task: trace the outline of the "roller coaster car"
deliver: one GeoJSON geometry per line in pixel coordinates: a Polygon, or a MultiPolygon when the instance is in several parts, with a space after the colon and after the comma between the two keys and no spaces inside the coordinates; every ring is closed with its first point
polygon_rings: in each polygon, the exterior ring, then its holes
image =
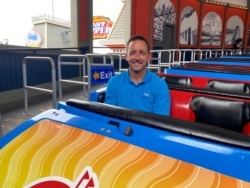
{"type": "Polygon", "coordinates": [[[92,92],[90,97],[91,101],[69,100],[65,102],[59,102],[57,109],[51,109],[36,116],[23,123],[0,139],[0,187],[24,187],[28,188],[55,187],[61,188],[66,187],[152,187],[209,187],[250,187],[250,176],[248,172],[250,168],[250,137],[246,135],[249,131],[249,99],[244,95],[223,93],[204,88],[197,88],[175,84],[169,87],[172,100],[171,107],[171,117],[165,116],[118,107],[102,103],[105,97],[105,88],[92,92]]]}
{"type": "MultiPolygon", "coordinates": [[[[246,134],[250,134],[250,125],[249,121],[250,115],[249,105],[250,105],[249,101],[250,97],[242,94],[232,94],[238,92],[242,89],[239,87],[235,87],[236,91],[228,93],[222,92],[227,89],[227,82],[226,85],[226,89],[222,87],[219,88],[218,91],[214,88],[211,90],[207,88],[201,88],[183,87],[183,83],[179,86],[177,82],[177,86],[169,85],[170,92],[171,98],[171,105],[170,116],[173,117],[190,121],[195,121],[208,124],[215,126],[221,127],[239,132],[246,134]]],[[[105,87],[96,91],[93,91],[91,94],[90,100],[100,102],[104,102],[105,98],[105,87]]],[[[238,85],[244,87],[243,83],[238,85]]],[[[225,83],[220,83],[222,86],[225,83]]]]}
{"type": "Polygon", "coordinates": [[[233,80],[224,78],[213,78],[209,77],[209,73],[207,76],[189,76],[174,74],[158,73],[158,76],[165,80],[168,85],[172,86],[184,86],[188,87],[207,88],[217,91],[221,91],[227,93],[228,93],[249,94],[250,90],[250,81],[248,80],[233,80]]]}
{"type": "Polygon", "coordinates": [[[182,120],[149,113],[132,110],[96,102],[81,101],[72,99],[66,102],[59,102],[58,109],[52,109],[35,116],[0,139],[0,167],[1,171],[0,182],[0,187],[30,187],[35,188],[48,187],[161,187],[189,186],[194,187],[231,187],[250,186],[250,176],[248,172],[250,165],[250,137],[234,131],[201,123],[182,120]],[[206,180],[204,185],[204,176],[206,180]]]}

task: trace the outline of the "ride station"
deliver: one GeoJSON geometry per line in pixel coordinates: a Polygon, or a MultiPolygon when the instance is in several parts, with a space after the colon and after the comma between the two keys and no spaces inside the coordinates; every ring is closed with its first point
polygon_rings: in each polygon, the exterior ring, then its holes
{"type": "MultiPolygon", "coordinates": [[[[31,188],[56,187],[61,188],[120,187],[152,187],[157,188],[167,187],[250,188],[250,70],[249,13],[250,3],[246,0],[237,1],[229,0],[148,0],[125,0],[121,16],[125,16],[123,37],[120,43],[112,44],[108,36],[106,44],[114,53],[93,53],[92,44],[93,15],[91,10],[92,0],[72,1],[72,7],[79,7],[75,11],[77,18],[77,46],[69,49],[65,48],[16,48],[12,49],[1,47],[0,52],[0,116],[1,120],[0,157],[0,187],[20,187],[31,188]],[[106,84],[112,76],[127,70],[128,66],[124,57],[124,52],[119,53],[117,49],[125,48],[125,41],[133,34],[142,34],[151,42],[152,61],[148,63],[148,68],[164,80],[170,89],[171,101],[170,117],[104,104],[106,84]],[[23,117],[30,113],[30,106],[48,94],[52,95],[52,107],[26,119],[8,132],[3,131],[4,114],[12,108],[16,109],[21,100],[23,107],[23,117]],[[64,100],[63,96],[65,91],[74,93],[74,88],[80,88],[83,99],[72,98],[64,100]],[[235,43],[240,38],[242,42],[240,48],[234,49],[235,43]]],[[[119,18],[112,26],[114,31],[116,27],[119,18]]]]}

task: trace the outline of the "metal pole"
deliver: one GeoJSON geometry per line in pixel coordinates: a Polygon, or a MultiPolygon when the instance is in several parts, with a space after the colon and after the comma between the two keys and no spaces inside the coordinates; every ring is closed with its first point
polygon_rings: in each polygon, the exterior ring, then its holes
{"type": "Polygon", "coordinates": [[[52,0],[52,11],[53,21],[55,19],[54,14],[54,1],[52,0]]]}
{"type": "Polygon", "coordinates": [[[3,131],[2,128],[3,130],[2,124],[1,111],[0,112],[0,139],[3,135],[3,131]]]}
{"type": "Polygon", "coordinates": [[[23,80],[24,96],[24,115],[27,115],[28,113],[28,101],[27,97],[28,98],[27,90],[26,86],[27,88],[27,79],[26,64],[26,58],[24,58],[23,61],[22,66],[23,76],[23,80]]]}

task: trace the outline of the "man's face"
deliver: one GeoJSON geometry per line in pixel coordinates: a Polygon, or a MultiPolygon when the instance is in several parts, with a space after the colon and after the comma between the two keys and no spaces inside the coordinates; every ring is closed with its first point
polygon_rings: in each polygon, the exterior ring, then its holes
{"type": "Polygon", "coordinates": [[[138,40],[137,40],[130,42],[130,43],[127,50],[126,59],[128,61],[130,68],[131,71],[138,72],[145,70],[148,62],[150,59],[151,57],[149,52],[148,54],[148,50],[147,45],[144,41],[138,40]]]}

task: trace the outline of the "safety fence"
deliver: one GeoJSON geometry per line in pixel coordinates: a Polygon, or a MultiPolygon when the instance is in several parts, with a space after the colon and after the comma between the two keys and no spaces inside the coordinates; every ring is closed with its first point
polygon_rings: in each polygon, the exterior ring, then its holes
{"type": "MultiPolygon", "coordinates": [[[[98,53],[90,54],[60,54],[57,59],[49,57],[29,56],[24,56],[22,63],[22,72],[24,96],[24,114],[28,114],[28,90],[34,90],[51,94],[52,98],[53,107],[56,108],[57,102],[58,100],[62,100],[62,85],[65,83],[79,85],[83,85],[83,96],[89,97],[90,92],[95,85],[107,83],[108,79],[115,74],[128,70],[128,64],[125,59],[126,55],[124,52],[116,52],[118,53],[96,54],[98,53]],[[51,81],[52,89],[47,89],[33,86],[28,84],[26,63],[35,64],[39,61],[40,62],[49,63],[51,68],[42,71],[51,71],[51,81]],[[82,80],[76,80],[66,77],[65,79],[65,71],[73,71],[66,66],[74,66],[78,67],[79,74],[78,78],[82,80]],[[116,65],[114,60],[114,59],[116,59],[116,65]],[[57,94],[59,95],[57,99],[57,94]]],[[[218,49],[165,49],[163,50],[151,50],[152,58],[150,62],[148,62],[148,68],[156,72],[162,72],[164,69],[190,62],[194,62],[200,59],[205,59],[215,57],[219,57],[223,55],[233,55],[233,51],[229,49],[224,50],[218,49]]],[[[2,134],[2,127],[0,126],[0,134],[2,134]]],[[[0,124],[1,126],[1,110],[0,112],[0,124]]],[[[44,75],[44,72],[36,76],[44,75]]],[[[248,53],[250,52],[242,52],[240,53],[248,53]]],[[[49,74],[45,75],[49,77],[49,74]]]]}
{"type": "Polygon", "coordinates": [[[85,96],[89,96],[89,94],[93,85],[102,84],[107,82],[109,78],[113,76],[114,72],[114,59],[112,55],[108,54],[93,54],[77,55],[63,54],[58,57],[58,74],[59,96],[59,100],[63,99],[62,98],[62,84],[65,83],[69,83],[73,84],[82,85],[83,87],[83,93],[85,96]],[[80,77],[83,79],[79,81],[78,80],[66,79],[63,78],[62,70],[62,66],[66,66],[68,65],[73,65],[80,66],[80,77]],[[78,62],[72,61],[68,61],[69,57],[70,59],[74,58],[78,59],[78,62]],[[102,61],[100,62],[99,63],[101,57],[102,61]],[[98,58],[97,62],[94,61],[98,58]]]}
{"type": "Polygon", "coordinates": [[[223,55],[231,55],[233,54],[232,50],[210,49],[164,49],[162,50],[151,50],[152,55],[152,59],[148,64],[148,68],[152,70],[157,70],[155,71],[160,72],[165,71],[162,69],[169,68],[170,68],[174,66],[179,65],[190,62],[194,62],[200,59],[205,59],[215,57],[219,57],[223,55]]]}
{"type": "Polygon", "coordinates": [[[108,54],[87,54],[83,55],[73,54],[62,54],[58,56],[57,66],[58,64],[58,83],[56,80],[56,66],[54,61],[50,57],[46,57],[28,56],[24,57],[22,64],[23,78],[24,100],[24,114],[28,114],[28,90],[34,90],[46,93],[52,94],[53,98],[53,108],[56,108],[57,101],[57,82],[58,84],[59,100],[62,100],[62,84],[65,83],[81,85],[83,86],[83,96],[88,96],[91,91],[93,85],[103,84],[107,82],[114,74],[114,59],[112,55],[108,54]],[[26,63],[36,63],[36,61],[42,61],[42,60],[50,63],[51,65],[52,81],[51,79],[52,89],[47,89],[39,87],[28,85],[26,63]],[[82,80],[77,80],[70,78],[64,78],[64,75],[62,69],[63,66],[78,66],[79,70],[79,76],[82,80]]]}
{"type": "MultiPolygon", "coordinates": [[[[23,77],[24,101],[24,113],[28,113],[28,90],[34,90],[46,93],[52,94],[53,107],[55,108],[58,100],[62,100],[62,93],[63,89],[62,85],[65,83],[79,85],[83,85],[83,96],[88,96],[91,91],[93,85],[103,84],[107,83],[108,79],[112,76],[128,69],[128,64],[125,58],[126,56],[124,52],[118,53],[96,54],[98,53],[83,54],[63,54],[59,55],[56,63],[52,58],[48,57],[28,56],[24,57],[22,65],[23,77]],[[46,61],[50,63],[51,67],[51,79],[52,89],[48,89],[36,87],[27,84],[27,75],[26,64],[37,61],[46,61]],[[79,71],[78,81],[70,78],[65,78],[64,74],[68,69],[62,68],[68,66],[77,66],[79,71]],[[115,66],[114,59],[118,60],[115,66]],[[58,98],[57,100],[57,94],[59,94],[58,98]],[[117,68],[115,71],[115,67],[117,68]]],[[[233,54],[232,50],[210,49],[166,49],[164,50],[151,50],[152,58],[150,62],[148,62],[148,68],[156,72],[160,72],[164,71],[164,69],[183,64],[188,62],[192,62],[196,61],[200,59],[205,59],[213,57],[219,57],[222,55],[231,55],[233,54]]]]}
{"type": "MultiPolygon", "coordinates": [[[[219,57],[223,55],[232,55],[233,51],[229,49],[225,50],[217,49],[165,49],[161,50],[151,50],[152,59],[148,63],[148,68],[157,72],[165,71],[162,69],[169,68],[170,68],[174,66],[183,64],[188,62],[192,62],[196,61],[200,59],[205,59],[215,57],[219,57]]],[[[125,60],[125,58],[126,54],[121,52],[122,53],[109,53],[111,56],[120,58],[119,59],[118,64],[118,69],[116,70],[116,74],[127,70],[128,68],[128,64],[125,60]]]]}

